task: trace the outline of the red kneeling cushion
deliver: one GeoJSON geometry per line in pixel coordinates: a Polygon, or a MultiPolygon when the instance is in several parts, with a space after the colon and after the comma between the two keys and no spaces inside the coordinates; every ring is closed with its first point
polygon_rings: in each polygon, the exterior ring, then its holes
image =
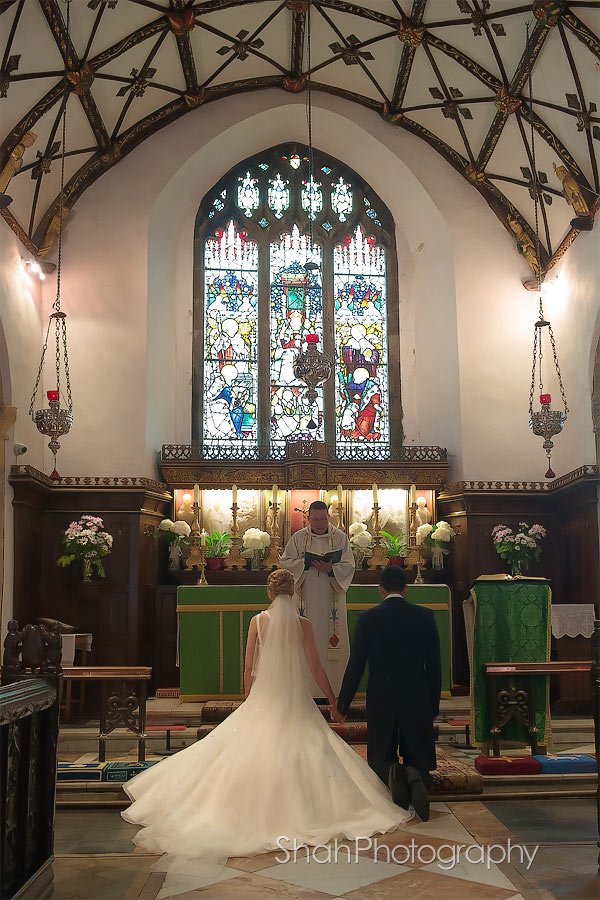
{"type": "Polygon", "coordinates": [[[530,756],[512,756],[490,757],[481,755],[474,760],[475,769],[483,775],[522,775],[539,774],[542,770],[542,766],[538,760],[530,756]]]}

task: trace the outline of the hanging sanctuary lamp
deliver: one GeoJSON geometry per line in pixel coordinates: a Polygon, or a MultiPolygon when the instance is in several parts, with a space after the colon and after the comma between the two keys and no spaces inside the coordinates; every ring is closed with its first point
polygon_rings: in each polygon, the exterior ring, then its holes
{"type": "MultiPolygon", "coordinates": [[[[539,199],[538,175],[536,167],[534,132],[533,101],[531,65],[529,71],[530,116],[531,134],[531,154],[535,220],[536,252],[537,260],[536,273],[536,286],[539,302],[539,316],[534,327],[532,373],[529,397],[529,423],[533,434],[544,439],[542,445],[548,458],[548,468],[545,474],[545,478],[554,478],[555,474],[551,466],[551,456],[554,445],[552,438],[559,434],[563,427],[569,412],[558,359],[555,340],[551,324],[545,317],[543,305],[538,203],[539,199]],[[551,347],[554,367],[565,411],[551,408],[551,396],[544,387],[543,368],[543,346],[546,333],[551,347]],[[538,382],[540,410],[534,411],[533,407],[537,376],[538,382]]],[[[529,42],[529,24],[527,24],[527,45],[529,42]]]]}
{"type": "MultiPolygon", "coordinates": [[[[333,370],[332,360],[318,348],[319,336],[310,332],[306,337],[307,348],[298,353],[293,362],[293,370],[295,377],[304,382],[308,387],[306,396],[311,408],[316,405],[318,394],[316,388],[330,378],[333,370]]],[[[309,244],[311,255],[313,248],[313,213],[314,191],[314,168],[312,134],[311,50],[311,0],[308,0],[307,7],[307,112],[309,159],[308,196],[309,244]]],[[[304,291],[308,290],[311,274],[320,269],[315,261],[306,261],[302,278],[304,291]]],[[[307,426],[312,431],[316,431],[318,426],[312,414],[307,426]]]]}
{"type": "MultiPolygon", "coordinates": [[[[62,312],[60,303],[64,204],[66,117],[67,103],[69,95],[68,62],[65,58],[64,90],[63,103],[60,190],[58,202],[58,245],[56,297],[52,306],[53,311],[49,317],[48,324],[39,367],[31,399],[29,413],[40,433],[50,437],[48,446],[54,457],[54,466],[50,477],[54,480],[61,480],[56,468],[56,458],[60,445],[59,438],[70,431],[73,422],[72,401],[67,343],[66,314],[62,312]],[[55,370],[56,388],[47,391],[48,407],[33,411],[44,368],[44,363],[52,327],[55,347],[55,370]],[[64,379],[66,387],[66,408],[61,408],[61,370],[64,371],[64,379]]],[[[70,28],[70,8],[71,0],[66,0],[66,34],[68,43],[70,28]]]]}

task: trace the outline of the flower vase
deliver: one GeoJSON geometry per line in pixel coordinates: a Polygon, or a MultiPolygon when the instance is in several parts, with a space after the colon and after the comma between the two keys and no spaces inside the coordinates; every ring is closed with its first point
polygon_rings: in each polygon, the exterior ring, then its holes
{"type": "Polygon", "coordinates": [[[169,558],[168,567],[169,571],[175,571],[179,570],[181,565],[182,551],[178,541],[173,541],[169,548],[169,558]]]}
{"type": "Polygon", "coordinates": [[[511,562],[511,574],[513,578],[517,576],[521,576],[521,566],[522,564],[520,560],[511,562]]]}
{"type": "Polygon", "coordinates": [[[365,557],[365,554],[361,552],[354,552],[355,566],[355,570],[362,570],[365,557]]]}
{"type": "Polygon", "coordinates": [[[251,557],[251,571],[260,571],[261,567],[261,550],[254,550],[251,557]]]}
{"type": "Polygon", "coordinates": [[[92,582],[92,560],[84,557],[83,560],[83,582],[92,582]]]}
{"type": "Polygon", "coordinates": [[[431,557],[432,563],[432,568],[438,570],[442,570],[444,566],[443,561],[443,549],[435,545],[432,549],[432,553],[431,557]]]}

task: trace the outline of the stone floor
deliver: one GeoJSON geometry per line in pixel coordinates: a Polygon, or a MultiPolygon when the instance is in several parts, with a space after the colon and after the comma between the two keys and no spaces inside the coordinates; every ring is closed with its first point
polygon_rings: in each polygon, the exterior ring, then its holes
{"type": "MultiPolygon", "coordinates": [[[[342,851],[337,861],[318,863],[315,858],[277,862],[277,851],[250,858],[231,858],[220,880],[206,885],[179,884],[178,900],[359,900],[550,900],[596,900],[600,895],[598,876],[594,800],[530,800],[433,804],[431,818],[426,824],[415,817],[400,830],[378,838],[380,854],[375,862],[373,849],[357,852],[353,844],[351,863],[342,851]],[[479,860],[493,843],[491,862],[479,860]],[[510,861],[500,860],[512,846],[510,861]],[[462,858],[452,865],[461,844],[462,858]],[[387,862],[386,847],[396,852],[387,862]]],[[[116,810],[57,810],[54,866],[55,900],[157,900],[166,895],[163,887],[164,873],[151,871],[157,858],[131,843],[137,827],[124,822],[116,810]]],[[[325,851],[321,849],[316,858],[323,860],[325,851]]]]}

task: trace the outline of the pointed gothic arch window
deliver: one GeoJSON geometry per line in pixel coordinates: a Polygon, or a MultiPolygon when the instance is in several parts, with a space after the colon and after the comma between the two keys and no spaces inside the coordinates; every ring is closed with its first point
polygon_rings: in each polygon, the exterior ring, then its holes
{"type": "Polygon", "coordinates": [[[389,459],[402,443],[398,333],[397,267],[393,218],[383,202],[357,173],[328,155],[314,150],[313,179],[309,177],[308,146],[284,143],[236,164],[202,200],[196,220],[195,239],[192,433],[205,459],[283,458],[287,441],[310,438],[328,442],[331,457],[349,460],[389,459]],[[306,398],[307,388],[293,376],[293,360],[311,333],[319,336],[321,349],[334,360],[334,372],[311,405],[306,398]]]}

